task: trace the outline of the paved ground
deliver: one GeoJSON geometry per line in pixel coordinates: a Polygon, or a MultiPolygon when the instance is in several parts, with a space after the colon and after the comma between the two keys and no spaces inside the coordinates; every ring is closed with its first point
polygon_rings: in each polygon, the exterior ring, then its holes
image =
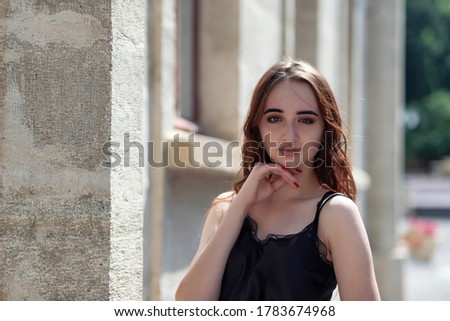
{"type": "Polygon", "coordinates": [[[427,219],[433,220],[437,225],[437,242],[434,254],[430,261],[423,261],[415,259],[412,257],[407,260],[404,268],[405,300],[416,301],[439,301],[443,300],[450,301],[450,195],[450,178],[434,177],[409,177],[407,181],[410,191],[410,204],[414,207],[419,207],[423,209],[420,213],[427,219]]]}

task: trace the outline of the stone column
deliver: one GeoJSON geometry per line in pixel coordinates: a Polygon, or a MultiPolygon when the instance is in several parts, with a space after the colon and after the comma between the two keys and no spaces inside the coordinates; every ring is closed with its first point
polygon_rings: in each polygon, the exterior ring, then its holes
{"type": "Polygon", "coordinates": [[[318,18],[318,0],[296,0],[296,34],[295,32],[296,41],[295,53],[297,59],[304,60],[316,66],[317,64],[318,18]]]}
{"type": "Polygon", "coordinates": [[[349,123],[351,130],[351,135],[352,149],[351,153],[352,159],[352,164],[360,168],[365,168],[366,161],[365,156],[366,143],[365,141],[367,124],[366,113],[366,88],[365,84],[366,66],[366,25],[365,21],[367,13],[367,0],[355,0],[352,9],[351,52],[351,77],[350,116],[349,123]]]}
{"type": "Polygon", "coordinates": [[[403,257],[396,247],[398,234],[396,228],[401,217],[405,213],[401,188],[403,156],[402,121],[403,97],[404,13],[404,0],[367,1],[366,28],[366,91],[367,134],[365,142],[367,149],[366,160],[368,172],[372,180],[371,187],[368,193],[367,204],[369,235],[371,239],[375,260],[377,277],[383,300],[401,300],[403,287],[402,276],[402,262],[403,257]]]}
{"type": "Polygon", "coordinates": [[[358,185],[357,203],[364,221],[367,225],[366,215],[367,216],[366,192],[370,184],[370,176],[364,171],[366,168],[366,132],[368,119],[366,119],[366,88],[365,84],[366,66],[366,28],[365,19],[367,11],[367,7],[366,0],[352,0],[351,14],[352,26],[350,33],[351,41],[349,63],[350,67],[349,82],[351,90],[349,96],[349,106],[348,125],[350,130],[348,138],[351,146],[349,152],[354,170],[355,177],[358,185]]]}
{"type": "MultiPolygon", "coordinates": [[[[4,133],[4,122],[5,90],[5,77],[4,54],[4,46],[6,38],[6,22],[7,2],[1,2],[0,5],[0,133],[4,133]]],[[[0,301],[5,300],[5,293],[4,288],[5,286],[4,273],[6,253],[4,231],[5,220],[4,215],[3,206],[0,206],[0,301]]],[[[0,142],[0,200],[3,200],[3,192],[4,188],[3,181],[3,160],[4,156],[3,149],[3,138],[0,142]]]]}
{"type": "Polygon", "coordinates": [[[317,63],[316,67],[323,73],[330,85],[341,110],[344,122],[348,123],[348,111],[350,86],[349,88],[350,71],[349,67],[350,57],[349,45],[350,41],[350,33],[349,0],[333,1],[323,0],[319,0],[317,9],[318,19],[317,54],[317,63]]]}
{"type": "Polygon", "coordinates": [[[84,2],[5,0],[0,6],[0,45],[1,149],[1,167],[0,258],[2,262],[0,281],[1,298],[5,300],[138,300],[142,298],[142,171],[133,158],[128,167],[124,167],[123,139],[126,132],[134,139],[141,140],[142,131],[144,42],[145,36],[145,4],[143,0],[130,3],[119,1],[84,2]],[[116,147],[113,154],[106,149],[116,147]]]}
{"type": "Polygon", "coordinates": [[[143,168],[141,160],[144,156],[142,149],[134,149],[132,145],[127,146],[126,136],[129,135],[129,140],[146,146],[148,130],[147,120],[143,117],[148,106],[144,104],[144,81],[146,61],[146,15],[147,1],[143,0],[127,1],[115,0],[109,0],[105,2],[111,6],[111,27],[112,31],[111,54],[111,99],[108,107],[111,111],[111,119],[108,123],[111,128],[111,140],[123,143],[122,155],[123,163],[111,169],[110,175],[110,198],[111,206],[109,218],[110,232],[109,300],[143,300],[143,202],[144,198],[143,183],[143,168]]]}
{"type": "Polygon", "coordinates": [[[163,298],[164,286],[161,282],[164,272],[164,257],[173,254],[173,249],[169,247],[166,252],[164,247],[165,243],[164,237],[172,237],[171,231],[166,231],[165,224],[167,217],[167,204],[172,204],[174,199],[167,199],[166,192],[170,183],[167,178],[167,166],[163,164],[168,160],[169,144],[173,142],[172,131],[176,108],[176,96],[177,92],[176,77],[177,62],[176,35],[177,24],[175,15],[176,9],[176,0],[152,0],[149,6],[149,36],[150,42],[148,79],[149,109],[145,111],[146,120],[151,128],[147,131],[148,139],[153,145],[147,145],[148,163],[145,167],[147,180],[145,205],[144,238],[144,300],[159,300],[163,298]]]}
{"type": "Polygon", "coordinates": [[[283,31],[282,42],[282,55],[290,57],[295,58],[296,50],[296,0],[282,0],[282,18],[281,22],[283,31]]]}

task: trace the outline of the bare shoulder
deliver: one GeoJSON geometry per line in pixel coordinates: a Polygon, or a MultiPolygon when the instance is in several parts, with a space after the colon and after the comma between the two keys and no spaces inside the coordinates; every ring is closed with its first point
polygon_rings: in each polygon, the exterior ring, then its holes
{"type": "Polygon", "coordinates": [[[320,215],[319,226],[319,236],[325,243],[329,251],[328,258],[333,262],[343,257],[347,254],[342,254],[342,251],[355,254],[360,253],[368,253],[369,249],[368,242],[367,233],[358,208],[354,201],[347,197],[339,195],[334,197],[325,204],[320,215]]]}
{"type": "Polygon", "coordinates": [[[337,195],[333,197],[325,204],[323,208],[323,212],[326,213],[343,213],[341,212],[347,213],[347,215],[354,213],[360,214],[358,208],[356,204],[353,200],[346,196],[342,195],[337,195]]]}
{"type": "Polygon", "coordinates": [[[227,211],[229,206],[235,195],[234,191],[228,191],[223,193],[222,193],[215,197],[210,206],[206,214],[205,222],[204,227],[213,226],[213,230],[219,225],[224,215],[227,211]]]}
{"type": "Polygon", "coordinates": [[[208,212],[208,216],[213,215],[217,216],[221,219],[223,215],[227,210],[235,195],[235,191],[228,191],[218,195],[212,202],[210,208],[208,212]]]}
{"type": "Polygon", "coordinates": [[[233,191],[228,191],[220,194],[214,199],[213,204],[215,204],[216,203],[222,205],[220,206],[225,206],[230,203],[233,199],[236,193],[233,191]]]}
{"type": "Polygon", "coordinates": [[[202,248],[215,233],[223,218],[228,209],[229,206],[234,197],[235,193],[231,191],[222,193],[215,198],[212,202],[207,212],[205,220],[203,225],[200,243],[200,248],[202,248]]]}
{"type": "Polygon", "coordinates": [[[355,228],[359,229],[362,223],[360,213],[358,207],[354,201],[347,197],[342,195],[337,195],[328,201],[324,206],[321,213],[320,218],[321,225],[326,229],[337,230],[343,231],[344,230],[351,230],[355,228]]]}

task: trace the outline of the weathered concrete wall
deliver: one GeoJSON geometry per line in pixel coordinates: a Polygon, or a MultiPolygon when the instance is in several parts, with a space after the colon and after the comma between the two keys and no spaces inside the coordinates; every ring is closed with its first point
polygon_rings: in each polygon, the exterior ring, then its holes
{"type": "Polygon", "coordinates": [[[110,176],[111,188],[110,248],[109,295],[109,300],[142,300],[143,296],[143,169],[139,164],[138,155],[132,149],[128,155],[124,140],[124,135],[129,133],[130,141],[140,142],[144,147],[146,144],[143,114],[145,108],[143,96],[144,92],[146,36],[146,0],[125,1],[119,0],[111,0],[112,41],[111,82],[111,100],[110,104],[111,112],[111,140],[121,143],[122,157],[123,161],[120,166],[113,168],[110,176]],[[125,164],[124,156],[129,156],[130,161],[129,165],[125,164]]]}
{"type": "MultiPolygon", "coordinates": [[[[0,9],[2,33],[0,52],[2,73],[0,88],[2,122],[1,159],[2,193],[1,232],[2,248],[0,256],[3,260],[0,281],[2,300],[104,300],[114,298],[139,298],[141,289],[128,289],[128,294],[115,295],[115,274],[119,268],[117,264],[117,229],[123,228],[124,223],[116,223],[119,215],[131,217],[131,222],[138,221],[142,211],[132,198],[131,208],[124,211],[126,200],[125,193],[115,192],[128,187],[126,178],[116,175],[114,170],[100,166],[103,160],[102,146],[118,131],[125,127],[124,123],[135,123],[130,110],[121,110],[123,117],[117,116],[117,110],[127,104],[114,99],[125,92],[113,92],[121,83],[129,85],[126,75],[135,72],[138,67],[143,73],[142,62],[137,59],[135,67],[124,75],[117,71],[115,64],[134,59],[133,52],[121,61],[112,57],[113,38],[112,18],[115,6],[111,1],[43,1],[12,0],[3,2],[0,9]],[[124,127],[119,129],[114,128],[119,123],[124,127]]],[[[129,238],[125,238],[130,249],[121,249],[136,254],[142,242],[141,227],[129,238]]],[[[142,89],[137,82],[138,90],[127,90],[137,101],[142,95],[142,89]]],[[[141,279],[139,264],[141,260],[139,256],[133,270],[135,279],[141,279]]],[[[142,101],[133,105],[136,110],[142,109],[142,101]]]]}
{"type": "MultiPolygon", "coordinates": [[[[3,61],[4,51],[3,49],[5,41],[6,33],[6,19],[3,17],[6,17],[6,5],[3,1],[0,4],[0,133],[3,133],[4,106],[5,102],[4,96],[5,88],[5,73],[3,61]]],[[[3,206],[0,206],[0,300],[4,300],[3,290],[4,288],[4,271],[5,255],[4,224],[3,206]]],[[[3,167],[3,137],[0,141],[0,169],[4,168],[3,167]]],[[[0,200],[3,200],[3,172],[4,171],[0,170],[0,200]]]]}

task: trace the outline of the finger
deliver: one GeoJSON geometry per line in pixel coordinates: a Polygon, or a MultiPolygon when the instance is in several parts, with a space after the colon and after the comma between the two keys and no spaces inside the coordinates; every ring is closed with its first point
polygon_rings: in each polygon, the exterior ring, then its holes
{"type": "MultiPolygon", "coordinates": [[[[271,182],[273,183],[278,180],[278,178],[274,179],[272,177],[273,174],[275,174],[280,178],[281,178],[291,185],[294,188],[298,188],[299,186],[298,182],[294,176],[289,170],[284,167],[279,165],[280,164],[268,164],[269,169],[270,167],[269,172],[272,179],[271,182]]],[[[280,186],[277,185],[281,183],[277,183],[275,186],[276,189],[280,187],[282,184],[282,182],[280,186]]]]}
{"type": "Polygon", "coordinates": [[[282,171],[281,166],[277,166],[277,164],[256,163],[254,167],[253,168],[252,172],[260,178],[268,178],[270,179],[273,174],[277,174],[281,172],[282,171]]]}
{"type": "Polygon", "coordinates": [[[293,169],[291,169],[290,172],[294,175],[298,175],[302,173],[303,171],[301,169],[295,168],[293,169]]]}
{"type": "Polygon", "coordinates": [[[290,173],[294,175],[298,175],[302,173],[303,171],[299,168],[292,167],[288,167],[280,166],[283,168],[290,172],[290,173]]]}
{"type": "MultiPolygon", "coordinates": [[[[274,174],[282,178],[294,188],[298,188],[299,185],[293,174],[286,168],[276,163],[264,164],[266,163],[259,163],[255,165],[254,170],[256,170],[257,175],[259,175],[260,179],[264,178],[266,180],[271,183],[278,179],[273,179],[274,174]]],[[[278,184],[274,187],[279,187],[278,184]]]]}
{"type": "Polygon", "coordinates": [[[287,172],[285,172],[278,176],[272,183],[272,185],[276,188],[274,189],[279,189],[282,185],[286,184],[286,183],[290,185],[294,188],[296,189],[299,188],[299,184],[293,175],[287,172]]]}

